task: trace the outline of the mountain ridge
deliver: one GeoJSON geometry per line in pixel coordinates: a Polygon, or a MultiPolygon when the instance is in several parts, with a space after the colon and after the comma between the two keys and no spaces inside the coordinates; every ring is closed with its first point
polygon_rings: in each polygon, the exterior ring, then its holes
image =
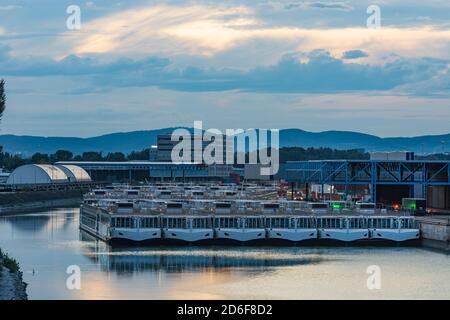
{"type": "MultiPolygon", "coordinates": [[[[43,153],[53,153],[59,149],[69,150],[76,154],[89,151],[94,151],[106,153],[111,152],[119,152],[128,153],[141,150],[156,144],[156,138],[158,134],[171,133],[174,129],[183,128],[192,131],[192,128],[180,127],[170,127],[152,130],[144,130],[125,132],[118,132],[86,138],[74,137],[52,137],[4,134],[0,136],[0,145],[8,152],[28,157],[38,152],[43,153]]],[[[294,128],[280,130],[280,147],[329,147],[335,149],[363,149],[367,151],[391,151],[406,150],[418,153],[439,153],[447,150],[447,145],[450,141],[450,134],[417,136],[411,137],[380,137],[360,132],[332,130],[319,132],[312,132],[294,128]]]]}

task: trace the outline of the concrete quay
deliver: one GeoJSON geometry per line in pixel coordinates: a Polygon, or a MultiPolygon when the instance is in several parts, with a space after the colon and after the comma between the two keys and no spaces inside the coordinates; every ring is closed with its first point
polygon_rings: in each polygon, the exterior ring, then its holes
{"type": "Polygon", "coordinates": [[[450,215],[441,216],[437,216],[415,217],[419,225],[421,233],[421,241],[423,246],[425,247],[442,250],[450,253],[450,215]]]}

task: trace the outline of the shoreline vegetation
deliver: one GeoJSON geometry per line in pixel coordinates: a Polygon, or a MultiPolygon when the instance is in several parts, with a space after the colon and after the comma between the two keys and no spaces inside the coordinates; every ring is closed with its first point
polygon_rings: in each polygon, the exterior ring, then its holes
{"type": "MultiPolygon", "coordinates": [[[[122,152],[110,152],[104,155],[102,152],[92,151],[84,152],[81,154],[76,155],[72,152],[67,150],[59,150],[52,154],[40,153],[36,153],[29,157],[23,157],[18,154],[14,154],[4,151],[2,146],[0,146],[0,167],[11,171],[22,165],[29,164],[51,164],[61,161],[88,161],[92,162],[103,161],[114,162],[137,161],[145,161],[150,159],[150,149],[144,149],[140,151],[133,151],[127,154],[122,152]]],[[[279,155],[280,163],[284,163],[288,161],[328,160],[340,160],[344,159],[349,160],[361,159],[366,160],[370,158],[370,154],[361,149],[352,149],[342,150],[324,147],[315,148],[289,147],[283,147],[279,149],[279,155]]],[[[450,154],[440,153],[435,154],[421,155],[415,155],[416,160],[450,160],[450,154]]],[[[247,163],[249,159],[248,151],[245,155],[247,163]]],[[[237,156],[235,152],[235,161],[237,156]]]]}
{"type": "Polygon", "coordinates": [[[0,249],[0,300],[27,300],[27,295],[26,290],[27,284],[23,282],[22,273],[19,264],[16,260],[12,258],[6,253],[0,249]]]}

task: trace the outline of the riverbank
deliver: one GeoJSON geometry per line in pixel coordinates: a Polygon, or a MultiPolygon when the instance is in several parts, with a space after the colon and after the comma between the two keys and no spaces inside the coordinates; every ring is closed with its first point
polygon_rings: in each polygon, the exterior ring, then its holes
{"type": "Polygon", "coordinates": [[[27,284],[23,280],[22,273],[20,270],[18,263],[0,250],[0,300],[27,300],[27,295],[26,290],[27,284]]]}
{"type": "Polygon", "coordinates": [[[450,253],[450,216],[446,215],[441,216],[421,217],[417,217],[421,232],[421,237],[422,245],[427,248],[435,249],[450,253]]]}
{"type": "Polygon", "coordinates": [[[0,193],[0,215],[5,214],[19,213],[45,209],[80,205],[82,198],[82,192],[78,190],[67,190],[65,191],[29,191],[0,193]]]}

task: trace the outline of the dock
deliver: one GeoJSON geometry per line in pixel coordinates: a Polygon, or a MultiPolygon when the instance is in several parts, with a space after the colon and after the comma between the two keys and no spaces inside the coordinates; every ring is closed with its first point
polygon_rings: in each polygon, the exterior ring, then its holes
{"type": "Polygon", "coordinates": [[[423,246],[425,247],[442,250],[450,253],[450,215],[436,216],[415,217],[417,222],[418,222],[421,233],[421,241],[423,246]]]}

